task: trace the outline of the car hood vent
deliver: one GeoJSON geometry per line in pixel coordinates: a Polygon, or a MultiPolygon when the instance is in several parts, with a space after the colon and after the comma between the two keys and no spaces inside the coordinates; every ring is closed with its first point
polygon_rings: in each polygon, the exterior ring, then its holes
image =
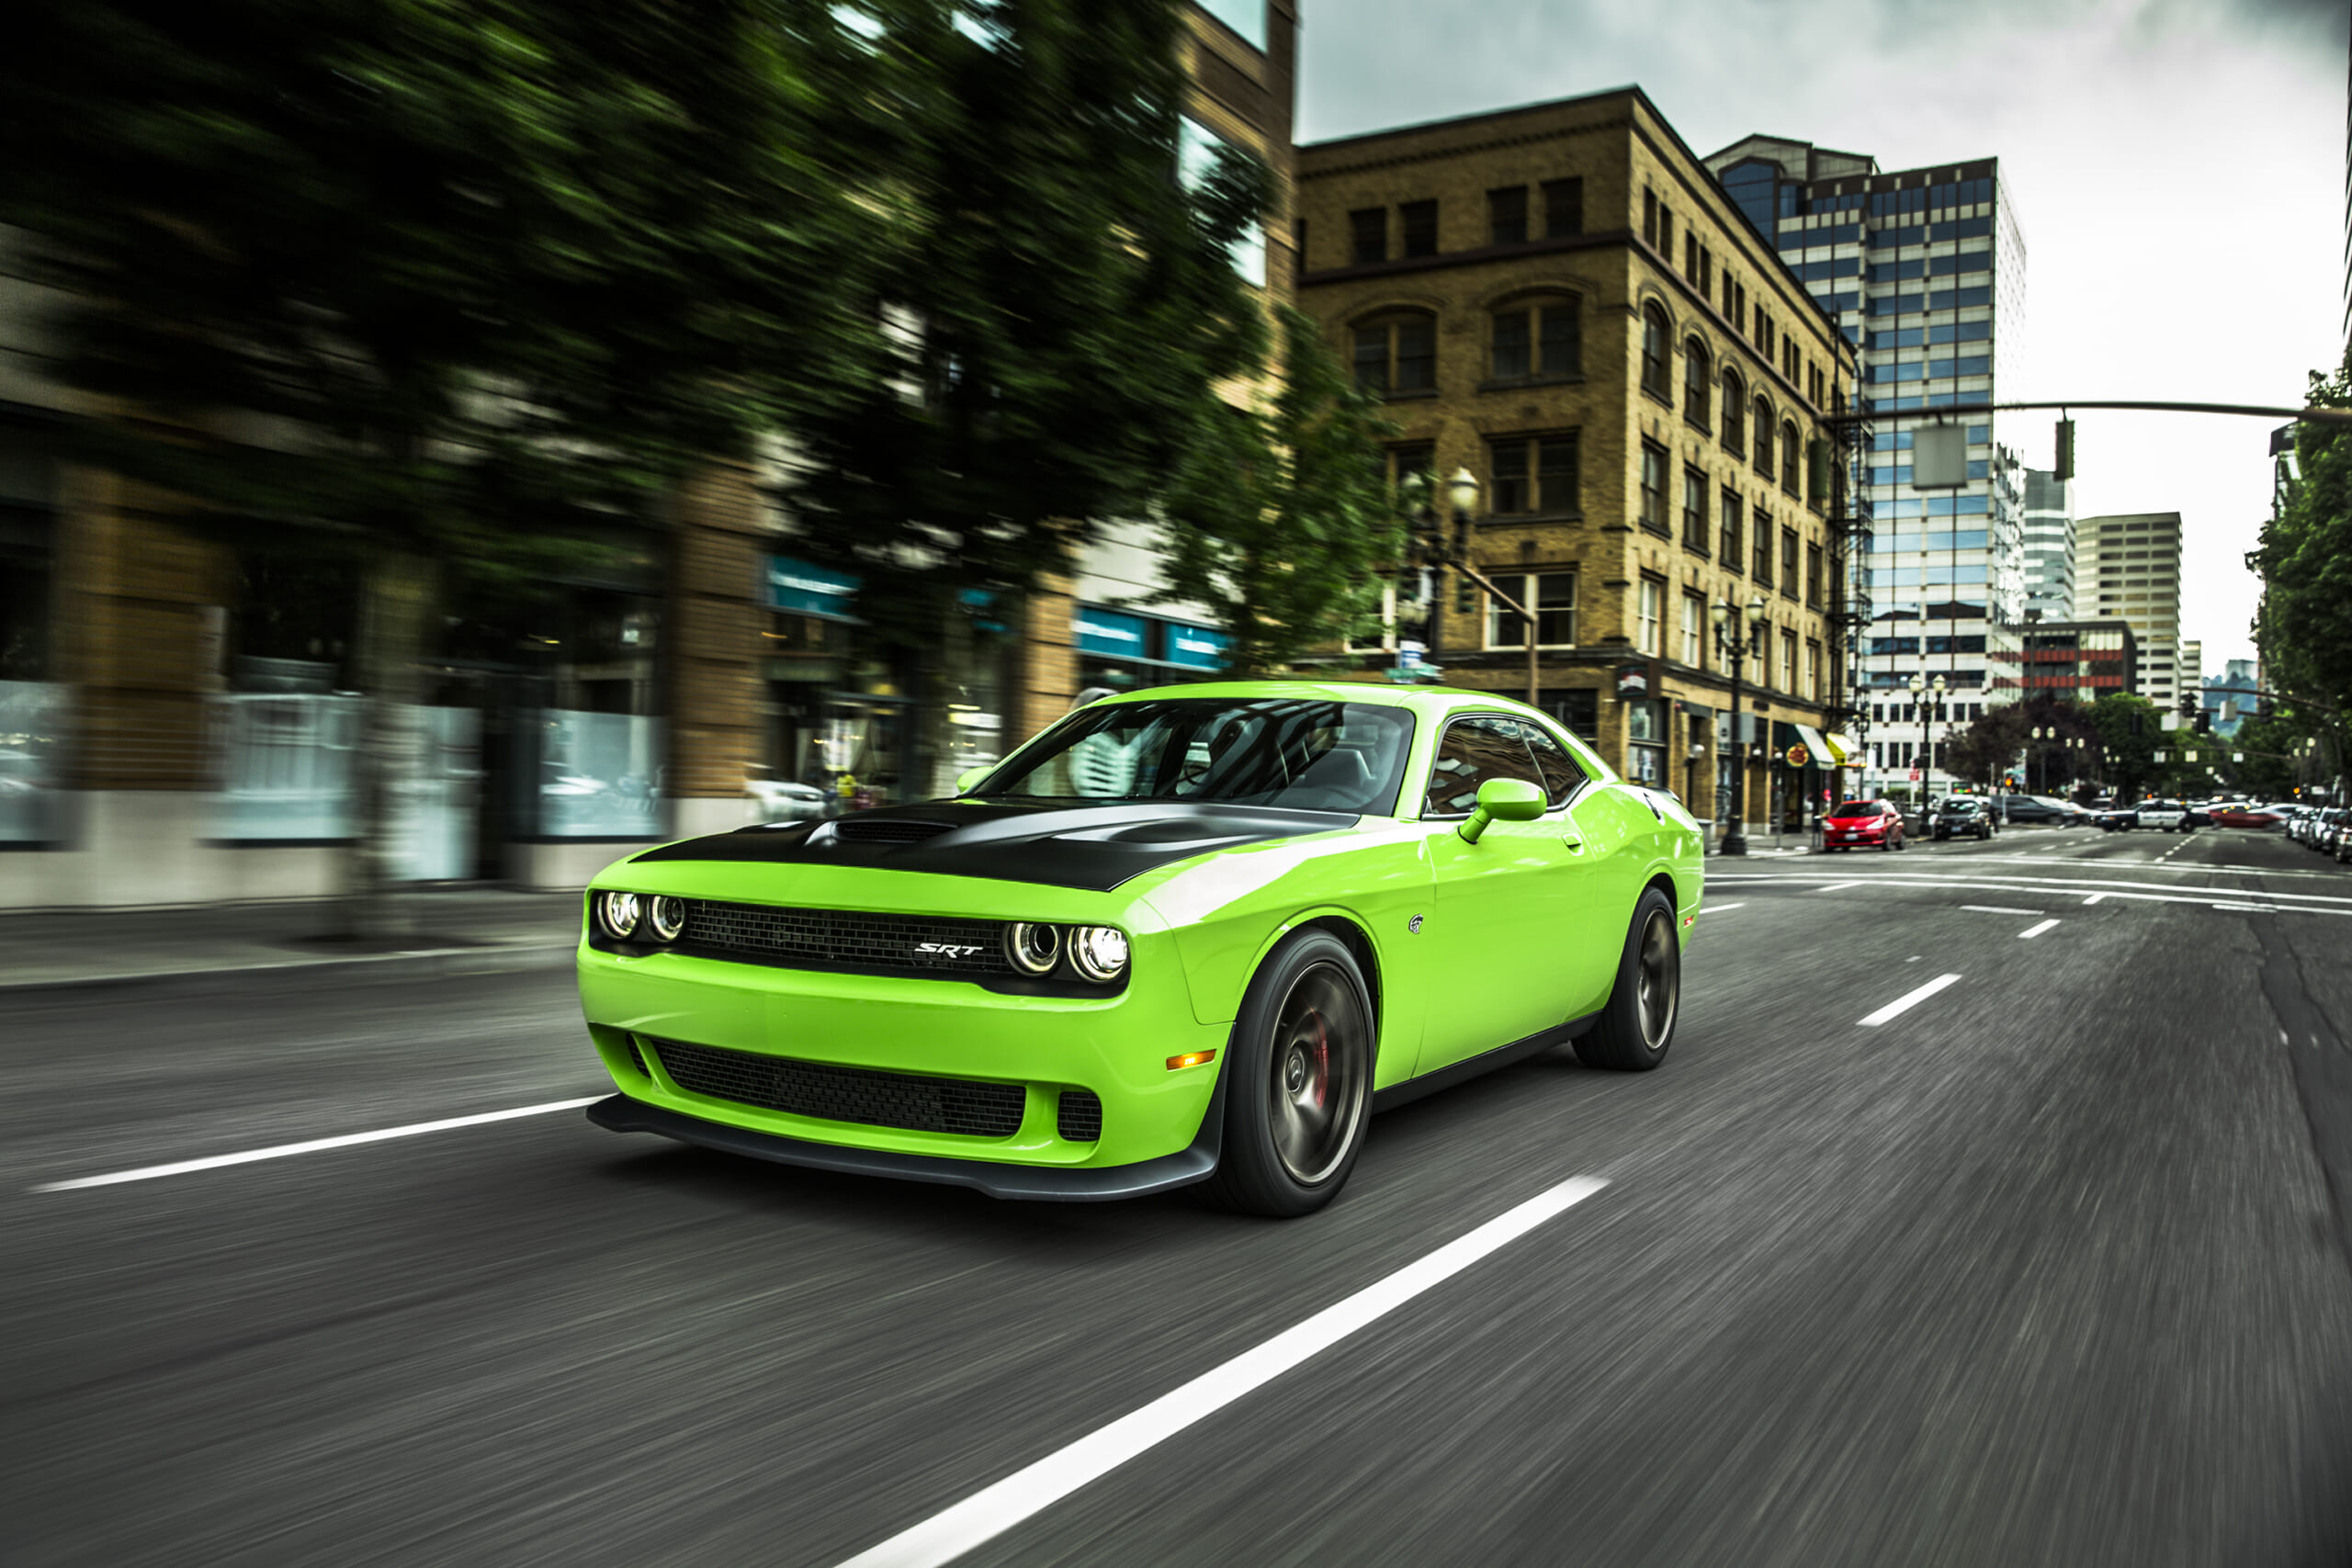
{"type": "Polygon", "coordinates": [[[833,825],[834,836],[845,842],[873,844],[918,842],[952,830],[956,824],[908,818],[852,817],[836,820],[833,825]]]}

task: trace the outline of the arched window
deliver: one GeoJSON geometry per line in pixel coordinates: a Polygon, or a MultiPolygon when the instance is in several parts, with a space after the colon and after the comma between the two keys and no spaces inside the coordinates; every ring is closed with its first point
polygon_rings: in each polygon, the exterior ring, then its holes
{"type": "Polygon", "coordinates": [[[1546,295],[1516,299],[1491,314],[1491,376],[1496,382],[1575,376],[1581,373],[1580,301],[1573,295],[1546,295]]]}
{"type": "Polygon", "coordinates": [[[1352,328],[1353,361],[1357,386],[1381,395],[1434,390],[1435,333],[1434,317],[1423,311],[1396,311],[1362,321],[1352,328]]]}
{"type": "Polygon", "coordinates": [[[1734,457],[1745,456],[1745,424],[1740,412],[1746,402],[1744,380],[1734,367],[1726,366],[1722,376],[1722,406],[1724,412],[1722,437],[1724,447],[1734,457]]]}
{"type": "Polygon", "coordinates": [[[1781,484],[1783,491],[1791,496],[1798,496],[1804,467],[1797,429],[1792,422],[1783,422],[1781,430],[1781,484]]]}
{"type": "Polygon", "coordinates": [[[1691,423],[1702,429],[1709,428],[1712,417],[1712,360],[1702,342],[1694,336],[1685,344],[1684,417],[1691,423]]]}
{"type": "Polygon", "coordinates": [[[1669,328],[1663,310],[1652,303],[1643,310],[1644,333],[1642,347],[1642,389],[1663,400],[1671,401],[1669,367],[1669,328]]]}
{"type": "Polygon", "coordinates": [[[1754,400],[1752,415],[1752,458],[1756,470],[1768,479],[1774,476],[1774,422],[1772,411],[1768,401],[1760,396],[1754,400]]]}

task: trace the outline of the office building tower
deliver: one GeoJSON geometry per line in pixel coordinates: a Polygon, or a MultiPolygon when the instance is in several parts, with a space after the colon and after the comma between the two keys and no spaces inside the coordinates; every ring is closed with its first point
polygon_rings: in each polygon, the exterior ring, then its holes
{"type": "Polygon", "coordinates": [[[2025,496],[2022,520],[2024,607],[2029,623],[2042,624],[2071,621],[2075,615],[2075,554],[2073,480],[2059,480],[2051,470],[2027,469],[2025,477],[2025,496]]]}
{"type": "Polygon", "coordinates": [[[2184,692],[2199,689],[2182,684],[2178,615],[2182,518],[2177,512],[2100,516],[2080,520],[2076,526],[2077,609],[2083,615],[2123,618],[2132,626],[2140,648],[2139,693],[2161,708],[2174,708],[2184,692]]]}
{"type": "MultiPolygon", "coordinates": [[[[2025,249],[1994,158],[1886,173],[1869,155],[1834,152],[1788,139],[1751,135],[1705,160],[1736,206],[1765,234],[1862,357],[1860,412],[1882,416],[1864,427],[1858,500],[1869,509],[1872,549],[1856,567],[1853,690],[1881,778],[1909,793],[1908,770],[1925,761],[1920,787],[1931,792],[1952,783],[1933,766],[1946,733],[2018,696],[2027,592],[2024,469],[1991,411],[2006,336],[2022,315],[2025,249]],[[1913,457],[1919,433],[1945,422],[1962,430],[1964,447],[1951,483],[1915,485],[1913,457]],[[1910,682],[1945,681],[1923,724],[1910,682]]],[[[2087,608],[2059,612],[2052,600],[2043,617],[2066,620],[2087,608]]]]}

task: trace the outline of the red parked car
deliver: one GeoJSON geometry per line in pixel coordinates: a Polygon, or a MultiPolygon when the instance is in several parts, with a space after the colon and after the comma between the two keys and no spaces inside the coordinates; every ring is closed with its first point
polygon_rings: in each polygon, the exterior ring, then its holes
{"type": "Polygon", "coordinates": [[[1881,800],[1853,800],[1840,803],[1824,820],[1824,847],[1827,850],[1874,848],[1883,851],[1905,849],[1906,841],[1902,813],[1895,806],[1881,800]]]}

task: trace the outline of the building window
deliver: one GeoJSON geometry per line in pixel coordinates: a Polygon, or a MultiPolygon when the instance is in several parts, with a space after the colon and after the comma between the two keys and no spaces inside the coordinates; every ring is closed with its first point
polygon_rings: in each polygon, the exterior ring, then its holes
{"type": "Polygon", "coordinates": [[[1357,386],[1382,395],[1434,389],[1434,317],[1418,313],[1402,313],[1361,323],[1353,331],[1353,358],[1357,386]]]}
{"type": "MultiPolygon", "coordinates": [[[[1567,571],[1492,576],[1498,586],[1535,610],[1538,648],[1568,648],[1574,645],[1577,573],[1567,571]]],[[[1524,648],[1526,635],[1524,620],[1488,596],[1487,648],[1498,649],[1524,648]]]]}
{"type": "Polygon", "coordinates": [[[1751,518],[1753,541],[1751,572],[1758,589],[1770,589],[1772,585],[1773,570],[1771,527],[1768,514],[1759,505],[1754,512],[1751,518]]]}
{"type": "Polygon", "coordinates": [[[1669,331],[1663,310],[1654,304],[1645,307],[1643,314],[1644,329],[1641,378],[1643,389],[1663,400],[1670,401],[1669,360],[1669,331]]]}
{"type": "Polygon", "coordinates": [[[1643,578],[1638,586],[1637,649],[1645,655],[1657,656],[1662,653],[1662,605],[1665,586],[1655,579],[1643,578]]]}
{"type": "Polygon", "coordinates": [[[1710,428],[1712,413],[1713,367],[1710,356],[1702,341],[1694,337],[1685,343],[1685,380],[1683,411],[1686,421],[1702,430],[1710,428]]]}
{"type": "Polygon", "coordinates": [[[1780,689],[1792,694],[1796,692],[1797,638],[1793,632],[1783,629],[1781,633],[1781,677],[1780,689]]]}
{"type": "Polygon", "coordinates": [[[1437,204],[1434,199],[1399,204],[1399,212],[1403,255],[1408,258],[1434,256],[1439,254],[1437,204]]]}
{"type": "Polygon", "coordinates": [[[1820,674],[1821,671],[1822,646],[1816,641],[1807,640],[1805,654],[1805,681],[1803,694],[1806,701],[1815,703],[1820,702],[1821,691],[1820,674]]]}
{"type": "Polygon", "coordinates": [[[1487,193],[1490,225],[1490,243],[1498,245],[1521,243],[1527,239],[1528,199],[1526,187],[1522,186],[1492,190],[1487,193]]]}
{"type": "Polygon", "coordinates": [[[1689,547],[1703,555],[1710,547],[1710,526],[1708,513],[1709,479],[1702,471],[1685,468],[1682,483],[1683,542],[1689,547]]]}
{"type": "Polygon", "coordinates": [[[1532,375],[1549,378],[1571,376],[1580,372],[1579,302],[1573,297],[1557,297],[1520,303],[1493,314],[1492,377],[1498,381],[1522,380],[1532,375]]]}
{"type": "Polygon", "coordinates": [[[1722,377],[1722,404],[1724,411],[1722,437],[1724,447],[1734,457],[1745,457],[1745,424],[1740,412],[1745,405],[1744,381],[1735,368],[1726,366],[1722,377]]]}
{"type": "Polygon", "coordinates": [[[1657,244],[1659,205],[1654,190],[1645,187],[1643,198],[1644,206],[1643,231],[1645,243],[1655,249],[1657,244]]]}
{"type": "Polygon", "coordinates": [[[1489,497],[1493,515],[1574,513],[1579,506],[1579,442],[1576,432],[1532,437],[1514,435],[1489,441],[1489,497]]]}
{"type": "Polygon", "coordinates": [[[1686,592],[1681,597],[1682,621],[1680,630],[1681,661],[1692,669],[1704,669],[1704,630],[1707,618],[1704,602],[1699,594],[1686,592]]]}
{"type": "Polygon", "coordinates": [[[1768,479],[1774,477],[1774,434],[1772,412],[1767,400],[1760,397],[1754,401],[1752,414],[1752,458],[1756,471],[1768,479]]]}
{"type": "Polygon", "coordinates": [[[1352,210],[1349,215],[1352,242],[1352,262],[1356,265],[1376,264],[1387,260],[1387,209],[1384,208],[1352,210]]]}
{"type": "Polygon", "coordinates": [[[1658,247],[1668,265],[1671,265],[1674,251],[1674,218],[1670,209],[1661,206],[1659,216],[1659,235],[1658,247]]]}
{"type": "Polygon", "coordinates": [[[1738,492],[1725,488],[1721,493],[1720,532],[1718,558],[1724,569],[1736,574],[1741,570],[1743,557],[1741,537],[1743,504],[1738,492]]]}
{"type": "Polygon", "coordinates": [[[1646,441],[1643,444],[1641,458],[1640,521],[1645,528],[1670,536],[1668,509],[1668,454],[1664,448],[1646,441]]]}
{"type": "Polygon", "coordinates": [[[1699,276],[1699,254],[1701,249],[1696,231],[1686,230],[1684,239],[1684,257],[1683,269],[1687,279],[1695,285],[1699,276]]]}
{"type": "Polygon", "coordinates": [[[1819,544],[1808,544],[1806,554],[1805,601],[1809,607],[1818,609],[1822,607],[1823,550],[1819,544]]]}
{"type": "Polygon", "coordinates": [[[1544,205],[1544,232],[1546,237],[1555,238],[1579,235],[1583,232],[1583,181],[1580,176],[1544,182],[1542,188],[1544,205]]]}
{"type": "Polygon", "coordinates": [[[1785,596],[1794,599],[1798,596],[1798,570],[1799,537],[1792,529],[1783,528],[1781,532],[1781,554],[1780,590],[1785,596]]]}
{"type": "Polygon", "coordinates": [[[1781,484],[1784,492],[1793,497],[1798,495],[1803,465],[1800,453],[1798,434],[1793,423],[1783,422],[1781,434],[1781,484]]]}

